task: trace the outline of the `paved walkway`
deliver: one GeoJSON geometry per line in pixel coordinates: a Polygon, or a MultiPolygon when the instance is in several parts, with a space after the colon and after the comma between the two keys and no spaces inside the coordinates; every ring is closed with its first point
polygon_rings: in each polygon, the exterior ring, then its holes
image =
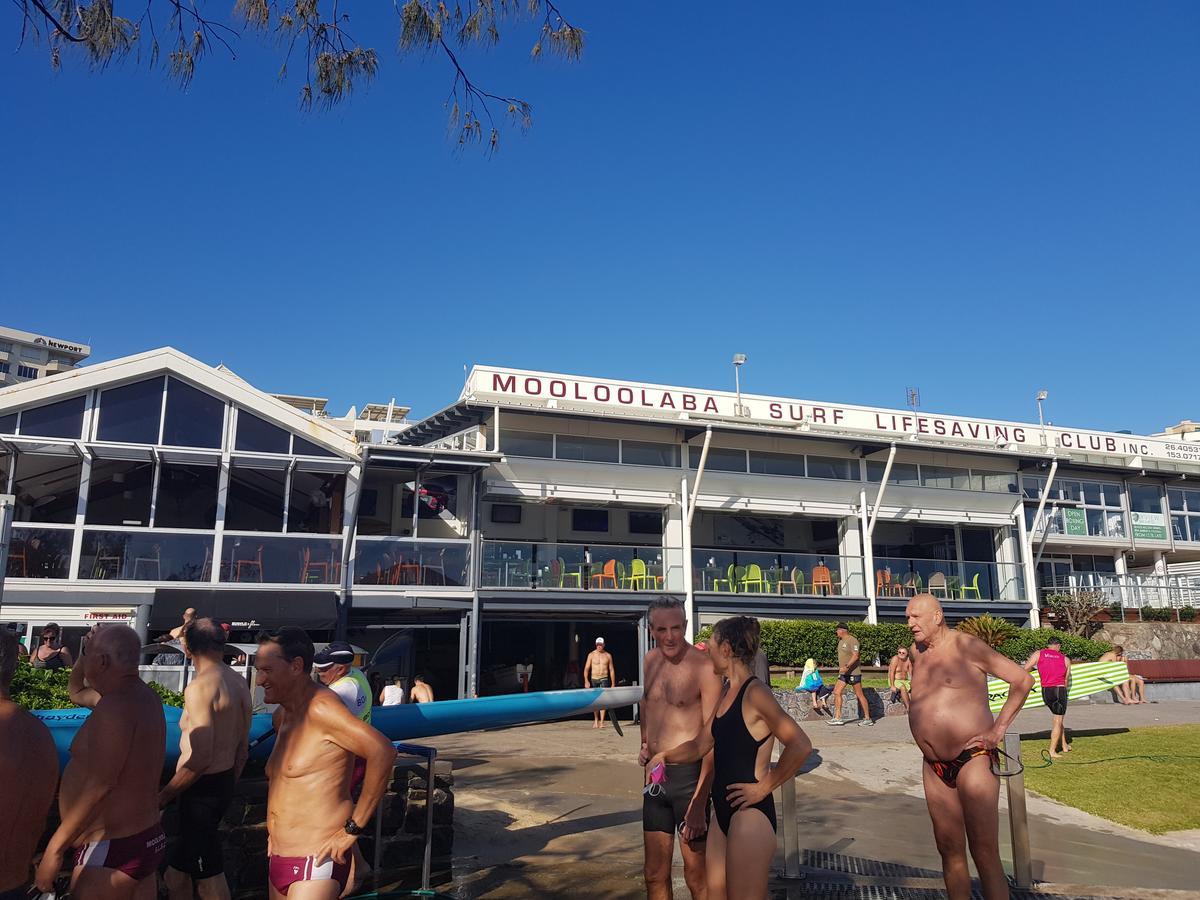
{"type": "MultiPolygon", "coordinates": [[[[636,763],[638,729],[629,726],[623,739],[609,729],[594,731],[588,722],[570,722],[437,738],[440,754],[454,763],[456,787],[456,834],[454,883],[449,895],[462,898],[573,897],[636,898],[644,895],[641,879],[640,774],[636,763]]],[[[936,873],[940,868],[920,787],[920,760],[903,717],[891,717],[870,728],[807,723],[818,753],[798,783],[801,846],[843,859],[863,858],[936,873]]],[[[1200,845],[1193,834],[1150,836],[1031,794],[1029,805],[1035,879],[1062,885],[1105,885],[1110,891],[1095,896],[1149,896],[1144,890],[1193,890],[1200,884],[1200,845]]],[[[1200,722],[1200,701],[1170,701],[1137,707],[1083,704],[1071,706],[1067,723],[1079,732],[1143,725],[1200,722]]],[[[1020,732],[1037,737],[1050,726],[1045,711],[1028,711],[1017,720],[1020,732]]],[[[935,885],[917,878],[905,893],[914,898],[935,885]]],[[[777,896],[813,894],[802,885],[777,896]]],[[[686,896],[679,878],[677,896],[686,896]]]]}

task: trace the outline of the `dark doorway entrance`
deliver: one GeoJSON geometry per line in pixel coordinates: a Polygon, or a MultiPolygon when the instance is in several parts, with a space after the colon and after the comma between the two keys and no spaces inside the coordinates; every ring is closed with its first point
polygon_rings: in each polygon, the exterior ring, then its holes
{"type": "Polygon", "coordinates": [[[481,633],[481,660],[479,694],[485,696],[519,692],[522,688],[517,677],[517,665],[533,664],[529,691],[545,691],[582,687],[582,673],[587,656],[595,647],[596,637],[604,637],[606,649],[612,656],[619,686],[637,683],[639,678],[638,625],[635,620],[581,620],[572,621],[516,620],[485,621],[481,633]]]}

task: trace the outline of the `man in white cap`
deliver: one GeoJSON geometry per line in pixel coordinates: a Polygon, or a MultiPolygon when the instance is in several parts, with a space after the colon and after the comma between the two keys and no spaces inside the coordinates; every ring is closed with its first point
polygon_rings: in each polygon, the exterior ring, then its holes
{"type": "MultiPolygon", "coordinates": [[[[588,655],[584,669],[583,676],[585,688],[597,687],[602,688],[612,687],[615,683],[615,669],[612,657],[605,649],[605,641],[603,637],[597,637],[594,650],[588,655]]],[[[593,728],[604,728],[605,710],[601,709],[594,712],[593,728]]]]}

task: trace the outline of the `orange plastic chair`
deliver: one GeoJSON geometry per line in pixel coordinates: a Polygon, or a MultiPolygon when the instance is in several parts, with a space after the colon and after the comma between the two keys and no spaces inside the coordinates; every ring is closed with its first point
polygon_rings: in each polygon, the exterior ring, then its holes
{"type": "Polygon", "coordinates": [[[823,588],[826,595],[832,594],[832,582],[830,570],[826,565],[818,565],[813,568],[811,577],[813,593],[818,595],[823,588]]]}
{"type": "Polygon", "coordinates": [[[609,560],[604,564],[601,572],[591,576],[590,582],[592,587],[604,588],[606,582],[610,582],[612,589],[617,589],[618,585],[617,579],[616,564],[616,560],[609,560]]]}

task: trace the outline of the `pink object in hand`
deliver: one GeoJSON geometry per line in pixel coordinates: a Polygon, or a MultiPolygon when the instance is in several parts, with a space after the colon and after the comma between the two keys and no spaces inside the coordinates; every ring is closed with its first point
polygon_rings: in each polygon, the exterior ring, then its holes
{"type": "Polygon", "coordinates": [[[702,651],[706,650],[706,643],[702,641],[695,644],[698,649],[702,651]]]}
{"type": "Polygon", "coordinates": [[[666,779],[665,772],[665,768],[661,763],[653,768],[650,773],[651,784],[660,784],[664,783],[666,779]]]}

